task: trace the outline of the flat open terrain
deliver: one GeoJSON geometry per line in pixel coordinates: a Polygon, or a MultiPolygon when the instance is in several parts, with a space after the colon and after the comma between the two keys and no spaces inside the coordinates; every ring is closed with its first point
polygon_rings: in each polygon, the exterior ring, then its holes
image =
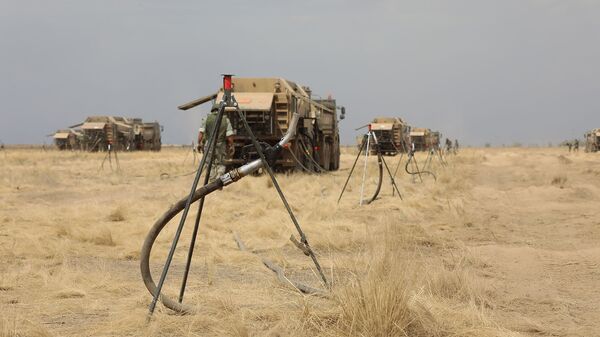
{"type": "MultiPolygon", "coordinates": [[[[438,180],[423,174],[423,183],[399,169],[398,182],[404,200],[394,195],[386,175],[379,199],[368,205],[358,206],[362,165],[356,171],[340,204],[336,202],[356,154],[347,148],[339,171],[323,175],[279,174],[277,178],[334,287],[327,296],[304,295],[279,279],[260,262],[265,256],[283,267],[288,278],[322,288],[311,261],[288,240],[295,230],[267,176],[249,177],[208,196],[184,302],[198,308],[195,315],[178,316],[159,304],[150,324],[146,324],[147,308],[151,298],[142,281],[139,269],[140,247],[149,228],[170,205],[189,193],[194,165],[188,149],[166,149],[159,153],[119,153],[121,170],[99,169],[104,154],[15,149],[0,150],[0,336],[469,336],[600,336],[600,154],[569,154],[563,149],[467,149],[447,158],[448,166],[443,169],[435,158],[430,165],[438,180]],[[242,253],[233,238],[235,230],[250,249],[242,253]]],[[[177,295],[196,210],[194,204],[164,290],[169,297],[177,295]]],[[[152,255],[155,280],[165,259],[176,225],[174,221],[159,239],[152,255]]],[[[376,174],[374,160],[370,166],[366,193],[372,193],[376,174]]],[[[387,157],[393,171],[400,157],[387,157]]],[[[424,165],[425,154],[419,154],[419,164],[424,165]]]]}

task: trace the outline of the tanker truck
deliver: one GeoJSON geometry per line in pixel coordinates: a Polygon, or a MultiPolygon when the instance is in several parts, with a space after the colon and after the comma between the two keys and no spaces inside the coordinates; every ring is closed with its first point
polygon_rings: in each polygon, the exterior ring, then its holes
{"type": "MultiPolygon", "coordinates": [[[[337,101],[333,97],[313,99],[311,89],[282,78],[251,78],[233,77],[232,82],[233,88],[232,93],[238,103],[239,109],[245,117],[254,135],[260,143],[271,146],[275,145],[287,131],[293,113],[298,113],[300,117],[295,136],[279,159],[275,161],[274,169],[278,171],[290,171],[296,169],[312,171],[329,171],[338,169],[340,160],[340,144],[338,122],[345,116],[345,108],[337,106],[337,101]]],[[[235,151],[227,154],[224,163],[228,169],[239,166],[258,157],[253,145],[235,108],[227,107],[225,113],[231,123],[234,133],[233,140],[235,151]]],[[[204,103],[211,102],[214,109],[221,102],[224,92],[222,87],[215,93],[198,99],[183,105],[178,109],[187,110],[204,103]]]]}
{"type": "Polygon", "coordinates": [[[431,140],[431,130],[427,128],[411,128],[410,135],[411,142],[414,146],[415,151],[427,151],[429,148],[431,140]]]}
{"type": "MultiPolygon", "coordinates": [[[[393,117],[394,118],[386,117],[376,117],[370,124],[371,131],[374,133],[377,138],[380,150],[383,155],[388,155],[393,156],[399,153],[407,152],[410,139],[410,127],[401,118],[393,117]]],[[[375,149],[371,150],[374,154],[375,149]]]]}

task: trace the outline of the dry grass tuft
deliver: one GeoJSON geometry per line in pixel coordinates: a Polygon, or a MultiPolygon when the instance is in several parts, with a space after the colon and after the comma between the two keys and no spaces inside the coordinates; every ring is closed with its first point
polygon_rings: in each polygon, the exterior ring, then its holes
{"type": "Polygon", "coordinates": [[[342,310],[338,328],[344,333],[350,335],[377,336],[412,335],[415,331],[423,331],[422,320],[418,318],[428,316],[425,310],[420,307],[413,307],[411,289],[414,282],[414,275],[400,272],[400,269],[392,267],[387,263],[382,261],[371,270],[364,279],[356,278],[339,293],[338,301],[342,310]]]}
{"type": "Polygon", "coordinates": [[[120,206],[119,206],[109,214],[108,219],[109,220],[114,222],[118,222],[123,221],[126,219],[124,207],[120,206]]]}
{"type": "MultiPolygon", "coordinates": [[[[43,327],[32,322],[32,321],[20,318],[11,319],[11,320],[5,318],[0,315],[0,337],[52,337],[53,335],[43,327]]],[[[0,306],[0,310],[2,309],[0,306]]]]}
{"type": "Polygon", "coordinates": [[[70,226],[62,224],[57,228],[56,233],[58,237],[67,238],[82,242],[103,246],[115,246],[116,244],[113,238],[111,230],[104,226],[97,227],[88,225],[84,227],[80,226],[70,226]],[[84,228],[89,227],[91,228],[84,228]]]}
{"type": "Polygon", "coordinates": [[[559,163],[567,165],[572,163],[572,160],[568,158],[563,155],[560,155],[556,158],[558,158],[559,163]]]}
{"type": "Polygon", "coordinates": [[[66,289],[64,290],[58,291],[55,296],[57,298],[62,299],[77,298],[81,298],[86,296],[86,294],[84,291],[76,289],[66,289]]]}
{"type": "Polygon", "coordinates": [[[363,275],[359,274],[337,293],[336,299],[341,309],[339,317],[335,324],[336,335],[365,336],[436,336],[440,337],[453,336],[504,336],[506,331],[498,328],[487,319],[483,305],[488,302],[484,292],[473,285],[474,278],[462,269],[448,271],[438,265],[421,266],[414,262],[404,262],[418,260],[417,256],[409,257],[387,248],[383,257],[373,264],[363,275]]]}

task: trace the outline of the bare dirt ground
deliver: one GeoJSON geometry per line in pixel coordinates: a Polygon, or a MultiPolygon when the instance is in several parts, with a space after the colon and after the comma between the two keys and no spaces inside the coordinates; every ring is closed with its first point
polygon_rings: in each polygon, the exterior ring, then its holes
{"type": "MultiPolygon", "coordinates": [[[[437,181],[425,175],[421,184],[400,169],[398,179],[404,201],[393,195],[387,178],[379,199],[369,205],[358,206],[361,171],[356,172],[339,206],[336,201],[355,155],[350,148],[343,154],[341,171],[323,175],[291,174],[277,177],[334,287],[328,297],[308,296],[281,282],[261,264],[260,257],[269,257],[283,267],[288,277],[322,288],[310,260],[291,244],[288,237],[296,232],[267,177],[249,177],[208,197],[185,300],[198,309],[197,315],[178,316],[159,305],[150,325],[145,322],[150,297],[142,282],[139,270],[139,252],[148,228],[170,205],[188,193],[193,175],[178,176],[195,170],[186,149],[167,149],[159,153],[120,153],[121,173],[99,169],[103,154],[11,149],[0,152],[0,336],[470,336],[600,336],[600,207],[600,154],[569,154],[563,149],[465,149],[457,156],[449,156],[446,169],[433,160],[437,181]],[[232,236],[236,230],[252,252],[240,252],[232,236]]],[[[171,296],[177,295],[193,220],[189,220],[164,291],[171,296]]],[[[156,279],[174,233],[175,222],[159,239],[152,258],[156,279]]],[[[371,162],[367,192],[372,193],[376,166],[371,162]]],[[[393,170],[399,159],[387,158],[393,170]]],[[[422,164],[426,155],[417,157],[422,164]]]]}

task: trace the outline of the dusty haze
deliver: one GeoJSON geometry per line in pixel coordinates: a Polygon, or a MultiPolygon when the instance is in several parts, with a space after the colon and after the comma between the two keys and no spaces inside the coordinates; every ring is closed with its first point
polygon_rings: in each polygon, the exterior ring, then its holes
{"type": "Polygon", "coordinates": [[[309,1],[297,2],[263,1],[253,2],[239,1],[203,3],[195,1],[13,1],[1,0],[0,8],[0,143],[39,143],[52,141],[44,135],[94,114],[115,114],[159,120],[165,127],[164,142],[169,143],[189,143],[192,139],[204,109],[187,112],[176,111],[176,105],[215,90],[220,83],[219,74],[227,71],[242,76],[282,76],[312,87],[315,93],[332,94],[348,109],[348,119],[342,124],[342,142],[353,142],[356,128],[377,115],[399,115],[414,125],[440,129],[445,135],[462,139],[464,144],[544,144],[581,136],[586,129],[599,126],[600,52],[600,3],[589,0],[554,1],[532,0],[472,1],[309,1]]]}

